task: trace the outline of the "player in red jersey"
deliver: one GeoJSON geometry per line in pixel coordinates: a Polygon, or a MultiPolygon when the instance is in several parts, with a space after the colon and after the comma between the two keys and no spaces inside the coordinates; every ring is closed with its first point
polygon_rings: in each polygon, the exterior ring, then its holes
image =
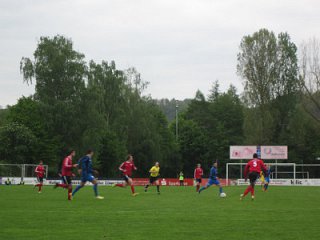
{"type": "Polygon", "coordinates": [[[45,169],[43,165],[43,161],[41,159],[39,163],[39,164],[35,169],[35,171],[37,178],[38,183],[34,186],[37,187],[38,187],[38,193],[41,193],[42,192],[43,180],[45,173],[45,169]]]}
{"type": "Polygon", "coordinates": [[[262,170],[265,175],[266,171],[266,168],[264,163],[260,158],[259,160],[257,153],[253,154],[253,159],[251,160],[247,163],[244,172],[245,180],[246,182],[248,177],[250,181],[250,185],[247,188],[244,193],[240,195],[240,200],[242,200],[250,191],[252,200],[254,200],[254,188],[256,180],[260,177],[260,173],[262,170]]]}
{"type": "Polygon", "coordinates": [[[203,170],[201,167],[201,164],[197,164],[197,166],[194,171],[194,178],[196,182],[196,192],[198,192],[201,185],[202,180],[203,170]]]}
{"type": "Polygon", "coordinates": [[[130,153],[127,157],[127,160],[120,165],[119,170],[122,172],[124,181],[126,181],[122,184],[116,184],[112,186],[125,187],[128,185],[131,186],[132,196],[135,196],[139,193],[135,193],[135,191],[132,179],[132,172],[133,170],[137,170],[137,168],[134,164],[133,159],[133,157],[130,153]]]}
{"type": "Polygon", "coordinates": [[[62,163],[62,169],[61,174],[63,183],[61,184],[56,183],[55,188],[60,187],[68,189],[68,200],[72,200],[72,184],[71,177],[74,176],[72,169],[73,168],[78,166],[78,164],[74,164],[72,163],[72,159],[75,155],[75,150],[72,150],[69,155],[65,158],[64,159],[62,163]]]}

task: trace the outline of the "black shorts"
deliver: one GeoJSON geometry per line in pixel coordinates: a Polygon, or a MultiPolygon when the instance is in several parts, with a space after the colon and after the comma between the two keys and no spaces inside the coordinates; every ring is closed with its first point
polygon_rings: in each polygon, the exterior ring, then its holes
{"type": "Polygon", "coordinates": [[[62,176],[62,180],[64,184],[69,184],[67,185],[72,184],[71,177],[69,176],[62,176]]]}
{"type": "Polygon", "coordinates": [[[201,183],[202,181],[202,179],[201,178],[197,178],[196,181],[197,183],[201,183]]]}
{"type": "Polygon", "coordinates": [[[256,181],[260,176],[261,175],[257,172],[250,172],[248,176],[249,180],[250,180],[250,184],[254,184],[256,181]]]}
{"type": "Polygon", "coordinates": [[[128,182],[130,178],[129,176],[125,175],[123,177],[124,181],[128,183],[128,182]]]}
{"type": "Polygon", "coordinates": [[[158,177],[154,177],[150,176],[149,180],[150,184],[154,184],[153,183],[158,180],[158,177]]]}
{"type": "Polygon", "coordinates": [[[43,183],[43,177],[37,177],[37,181],[40,183],[43,183]]]}

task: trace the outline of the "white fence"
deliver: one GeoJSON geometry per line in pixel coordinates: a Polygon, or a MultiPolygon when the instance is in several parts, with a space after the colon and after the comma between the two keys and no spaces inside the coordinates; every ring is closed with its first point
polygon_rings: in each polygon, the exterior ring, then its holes
{"type": "MultiPolygon", "coordinates": [[[[316,186],[320,186],[320,164],[307,164],[285,163],[266,163],[274,168],[270,176],[271,180],[270,185],[276,185],[289,186],[293,185],[316,186]]],[[[232,185],[242,185],[249,184],[244,182],[243,176],[244,168],[247,163],[236,163],[232,162],[226,164],[226,183],[232,185]]],[[[259,179],[257,183],[259,185],[259,179]]]]}
{"type": "MultiPolygon", "coordinates": [[[[19,185],[21,182],[21,178],[19,177],[13,177],[3,176],[5,177],[0,177],[0,185],[5,185],[5,182],[8,178],[12,185],[19,185]]],[[[97,181],[99,185],[111,186],[115,183],[121,183],[124,181],[122,180],[99,180],[97,181]]],[[[23,179],[25,185],[33,185],[37,183],[37,178],[33,177],[26,177],[23,179]]],[[[56,183],[60,183],[63,181],[59,180],[52,180],[44,179],[43,184],[46,185],[55,185],[56,183]]],[[[79,180],[72,180],[72,184],[75,185],[79,185],[81,181],[79,180]]],[[[87,182],[87,185],[92,185],[92,183],[91,182],[87,182]]]]}

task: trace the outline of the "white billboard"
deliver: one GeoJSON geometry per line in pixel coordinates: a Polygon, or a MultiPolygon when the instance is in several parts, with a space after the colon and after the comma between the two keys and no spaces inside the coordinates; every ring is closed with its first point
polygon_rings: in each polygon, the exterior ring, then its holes
{"type": "Polygon", "coordinates": [[[255,154],[257,150],[257,146],[230,146],[230,159],[252,159],[254,152],[255,154]]]}
{"type": "Polygon", "coordinates": [[[261,159],[287,159],[288,157],[288,150],[287,146],[261,146],[261,159]]]}
{"type": "Polygon", "coordinates": [[[252,159],[254,153],[258,153],[258,157],[261,153],[261,159],[287,159],[288,157],[288,147],[286,146],[230,146],[230,159],[252,159]]]}
{"type": "MultiPolygon", "coordinates": [[[[269,185],[282,186],[320,186],[320,179],[271,179],[269,185]]],[[[244,179],[239,179],[233,183],[236,185],[249,185],[249,181],[245,181],[244,179]]],[[[259,185],[262,183],[258,180],[255,184],[259,185]]]]}

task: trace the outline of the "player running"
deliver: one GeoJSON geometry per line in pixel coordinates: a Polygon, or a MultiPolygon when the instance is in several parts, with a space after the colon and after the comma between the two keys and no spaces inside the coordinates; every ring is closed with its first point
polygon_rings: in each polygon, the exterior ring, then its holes
{"type": "Polygon", "coordinates": [[[219,187],[219,192],[220,194],[223,193],[223,190],[217,176],[217,162],[214,162],[212,168],[210,169],[210,173],[208,181],[206,185],[206,186],[201,187],[199,191],[198,192],[200,195],[201,191],[202,191],[206,189],[212,185],[214,184],[215,185],[219,187]]]}
{"type": "Polygon", "coordinates": [[[254,188],[256,180],[258,179],[261,171],[263,171],[265,175],[266,171],[266,168],[263,161],[260,159],[259,159],[257,154],[255,152],[253,155],[253,159],[249,161],[246,165],[244,172],[245,181],[247,181],[247,179],[249,176],[250,184],[247,188],[244,193],[240,195],[240,200],[242,200],[250,191],[252,200],[254,200],[254,188]]]}
{"type": "Polygon", "coordinates": [[[38,193],[42,193],[43,180],[45,173],[45,169],[43,165],[43,161],[41,160],[40,159],[39,164],[35,169],[35,171],[37,178],[38,183],[33,187],[38,187],[38,193]]]}
{"type": "Polygon", "coordinates": [[[272,171],[271,168],[271,166],[267,165],[266,166],[266,172],[264,184],[263,189],[263,191],[267,191],[268,189],[269,184],[270,182],[270,175],[272,171]]]}
{"type": "Polygon", "coordinates": [[[118,187],[126,187],[128,184],[131,188],[132,194],[132,196],[134,196],[138,195],[138,193],[135,193],[135,191],[132,179],[132,172],[133,170],[137,170],[137,168],[134,164],[133,159],[133,157],[130,153],[127,157],[127,160],[120,165],[119,169],[122,173],[123,174],[123,178],[125,182],[121,184],[114,184],[113,187],[117,186],[118,187]]]}
{"type": "Polygon", "coordinates": [[[149,186],[149,185],[153,185],[155,183],[157,187],[157,193],[160,194],[160,189],[159,182],[158,178],[160,174],[159,173],[160,169],[159,162],[156,162],[154,166],[149,170],[150,176],[149,183],[145,185],[145,192],[147,192],[147,190],[149,186]]]}
{"type": "Polygon", "coordinates": [[[201,167],[201,164],[197,164],[197,166],[194,171],[194,177],[196,184],[196,191],[198,192],[200,188],[202,180],[203,170],[201,167]]]}
{"type": "Polygon", "coordinates": [[[80,190],[85,185],[87,181],[91,182],[93,184],[93,188],[95,196],[98,199],[104,199],[104,197],[98,195],[97,181],[92,174],[93,174],[92,163],[92,157],[94,153],[92,150],[88,150],[87,153],[87,155],[83,157],[78,161],[78,165],[80,166],[81,170],[81,181],[80,185],[78,185],[72,193],[72,196],[74,196],[76,192],[80,190]]]}
{"type": "Polygon", "coordinates": [[[64,183],[60,184],[56,183],[55,187],[53,188],[61,187],[67,189],[68,189],[68,200],[72,200],[72,176],[74,176],[72,169],[78,166],[78,164],[74,164],[73,165],[72,160],[76,153],[75,150],[71,150],[70,154],[66,157],[64,159],[62,163],[61,174],[62,182],[64,183]]]}

